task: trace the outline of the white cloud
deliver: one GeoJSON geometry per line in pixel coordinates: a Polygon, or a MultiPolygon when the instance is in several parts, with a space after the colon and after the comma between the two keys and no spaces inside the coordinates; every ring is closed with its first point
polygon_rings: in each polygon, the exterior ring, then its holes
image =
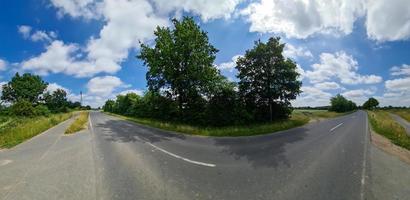
{"type": "Polygon", "coordinates": [[[235,10],[236,6],[244,0],[170,0],[152,0],[161,13],[166,13],[175,12],[179,13],[183,11],[192,13],[201,16],[202,20],[206,21],[218,18],[223,18],[227,19],[231,17],[231,15],[235,10]]]}
{"type": "Polygon", "coordinates": [[[354,102],[359,105],[362,105],[370,96],[375,94],[376,91],[373,89],[355,89],[357,90],[353,90],[347,91],[341,94],[344,96],[348,99],[353,101],[354,102]]]}
{"type": "Polygon", "coordinates": [[[400,66],[396,66],[392,67],[390,71],[391,71],[391,75],[396,76],[406,75],[410,76],[410,65],[404,64],[403,65],[399,67],[400,66]]]}
{"type": "Polygon", "coordinates": [[[55,39],[57,38],[57,33],[53,31],[49,31],[49,32],[38,30],[34,32],[33,30],[32,32],[32,27],[25,25],[20,25],[22,26],[18,26],[18,32],[22,35],[24,39],[29,39],[35,42],[39,41],[43,41],[50,42],[55,39]]]}
{"type": "Polygon", "coordinates": [[[236,55],[234,56],[233,56],[230,62],[225,62],[220,64],[216,66],[219,70],[226,70],[230,72],[234,71],[233,70],[236,66],[237,59],[243,55],[236,55]]]}
{"type": "Polygon", "coordinates": [[[369,38],[380,41],[386,41],[405,40],[410,38],[410,2],[407,0],[369,0],[367,4],[367,13],[366,24],[367,34],[369,38]]]}
{"type": "Polygon", "coordinates": [[[87,84],[88,93],[92,95],[100,96],[103,97],[107,97],[113,94],[113,92],[119,88],[125,88],[130,86],[125,84],[117,77],[113,76],[104,76],[102,77],[96,77],[91,79],[87,84]]]}
{"type": "Polygon", "coordinates": [[[66,91],[68,95],[70,92],[70,90],[56,83],[49,83],[49,84],[46,89],[46,91],[52,93],[58,89],[61,89],[66,91]]]}
{"type": "Polygon", "coordinates": [[[334,82],[321,82],[323,83],[318,83],[314,85],[314,87],[322,90],[331,90],[340,89],[342,88],[338,83],[334,82]]]}
{"type": "Polygon", "coordinates": [[[399,92],[401,91],[406,92],[410,92],[410,77],[406,77],[404,78],[400,78],[391,80],[387,80],[385,83],[385,86],[388,91],[394,91],[399,92]]]}
{"type": "Polygon", "coordinates": [[[66,14],[67,14],[75,18],[79,17],[83,17],[86,19],[94,19],[99,17],[98,6],[100,5],[94,0],[51,0],[51,4],[58,9],[58,16],[61,17],[66,14]]]}
{"type": "Polygon", "coordinates": [[[341,51],[334,54],[328,53],[322,53],[320,56],[320,62],[312,65],[313,71],[306,71],[306,77],[308,77],[312,83],[317,83],[330,80],[333,78],[337,78],[344,84],[370,84],[379,83],[383,80],[380,76],[372,75],[361,75],[357,73],[359,67],[357,62],[352,56],[345,53],[346,52],[341,51]]]}
{"type": "Polygon", "coordinates": [[[0,60],[0,71],[2,71],[6,70],[7,66],[7,62],[5,60],[1,59],[0,60]]]}
{"type": "Polygon", "coordinates": [[[325,106],[329,105],[330,99],[333,95],[331,93],[325,92],[317,88],[310,86],[302,86],[301,89],[303,91],[302,94],[292,101],[292,106],[298,107],[305,106],[310,106],[314,107],[319,106],[325,106]]]}
{"type": "Polygon", "coordinates": [[[296,71],[297,72],[298,72],[300,76],[299,76],[298,80],[301,81],[305,78],[305,74],[306,74],[305,70],[298,64],[296,64],[296,68],[297,66],[296,71]]]}
{"type": "Polygon", "coordinates": [[[45,41],[50,42],[56,38],[57,36],[57,34],[56,33],[52,31],[48,32],[42,31],[37,31],[33,33],[30,38],[31,38],[31,40],[35,42],[40,41],[45,41]]]}
{"type": "Polygon", "coordinates": [[[22,33],[23,38],[27,39],[28,37],[29,39],[32,28],[30,26],[24,25],[20,25],[22,26],[18,26],[18,31],[21,35],[22,33]]]}
{"type": "Polygon", "coordinates": [[[50,44],[46,47],[46,51],[37,56],[22,62],[21,65],[23,70],[31,70],[42,75],[46,75],[50,73],[64,73],[69,75],[73,75],[77,77],[84,77],[93,75],[101,72],[114,73],[117,69],[106,68],[104,67],[97,68],[93,62],[85,61],[79,61],[75,59],[73,55],[74,55],[80,51],[80,48],[75,44],[64,44],[62,41],[56,40],[50,44]]]}
{"type": "Polygon", "coordinates": [[[250,4],[244,9],[241,12],[251,24],[250,30],[254,32],[271,33],[284,33],[287,37],[306,38],[316,33],[334,33],[346,35],[352,32],[353,27],[355,20],[365,14],[365,0],[341,0],[337,1],[319,0],[262,0],[250,4]]]}
{"type": "Polygon", "coordinates": [[[290,58],[296,59],[300,57],[305,58],[313,58],[313,55],[310,50],[309,50],[304,47],[296,47],[288,43],[287,43],[284,49],[284,51],[283,53],[285,57],[290,58]]]}

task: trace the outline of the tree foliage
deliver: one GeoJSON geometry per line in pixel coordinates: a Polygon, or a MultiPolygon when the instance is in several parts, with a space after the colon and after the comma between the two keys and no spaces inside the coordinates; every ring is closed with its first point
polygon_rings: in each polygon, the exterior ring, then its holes
{"type": "Polygon", "coordinates": [[[184,17],[182,21],[173,20],[174,29],[162,27],[158,27],[154,33],[156,37],[155,41],[156,43],[153,48],[145,44],[141,44],[141,52],[137,57],[142,60],[148,68],[146,76],[149,90],[157,93],[162,91],[166,93],[166,96],[175,100],[178,104],[179,115],[190,118],[193,116],[186,116],[190,112],[197,109],[200,103],[202,96],[208,96],[213,89],[214,84],[219,78],[218,70],[213,65],[217,49],[209,43],[206,32],[202,31],[192,18],[184,17]]]}
{"type": "Polygon", "coordinates": [[[69,103],[67,99],[67,92],[61,89],[58,89],[51,94],[48,92],[46,92],[43,96],[45,103],[45,104],[51,112],[57,113],[60,112],[67,112],[68,110],[69,103]]]}
{"type": "Polygon", "coordinates": [[[372,110],[376,108],[379,104],[378,100],[372,97],[370,98],[362,105],[363,109],[365,109],[372,110]]]}
{"type": "Polygon", "coordinates": [[[272,120],[276,118],[280,118],[287,117],[290,113],[290,100],[293,100],[300,93],[301,81],[297,80],[299,74],[296,70],[296,63],[289,59],[285,59],[283,55],[284,44],[280,42],[280,38],[270,38],[267,43],[256,41],[253,49],[246,51],[245,56],[238,59],[236,67],[239,72],[238,77],[240,79],[239,84],[239,93],[241,98],[244,102],[247,110],[255,115],[257,120],[272,120]]]}
{"type": "Polygon", "coordinates": [[[26,73],[21,76],[17,72],[12,80],[3,86],[1,99],[5,101],[10,103],[14,103],[20,101],[25,101],[31,103],[33,106],[39,102],[41,96],[47,87],[48,83],[43,81],[40,76],[30,74],[26,73]]]}
{"type": "Polygon", "coordinates": [[[330,111],[341,112],[346,112],[351,111],[357,109],[357,105],[353,102],[349,100],[348,100],[343,96],[339,94],[334,97],[331,98],[331,105],[329,109],[330,111]]]}

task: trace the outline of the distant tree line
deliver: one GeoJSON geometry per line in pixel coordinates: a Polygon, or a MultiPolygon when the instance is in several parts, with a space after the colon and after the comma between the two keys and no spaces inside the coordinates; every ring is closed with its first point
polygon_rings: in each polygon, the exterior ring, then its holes
{"type": "Polygon", "coordinates": [[[3,85],[2,89],[0,109],[0,114],[7,115],[12,115],[30,117],[44,115],[48,115],[52,113],[56,113],[67,112],[71,109],[78,109],[82,108],[80,102],[72,102],[68,100],[66,91],[62,89],[58,89],[50,93],[47,90],[48,83],[42,80],[40,76],[29,74],[31,73],[25,73],[21,75],[17,72],[8,83],[3,85]]]}
{"type": "Polygon", "coordinates": [[[340,112],[346,112],[355,110],[358,108],[356,104],[352,101],[347,99],[343,96],[339,94],[330,99],[330,104],[329,111],[340,112]]]}
{"type": "Polygon", "coordinates": [[[290,59],[286,59],[283,55],[284,44],[280,42],[280,38],[271,38],[265,43],[257,40],[253,48],[246,51],[245,55],[237,60],[236,64],[238,83],[230,81],[225,77],[221,75],[219,70],[214,66],[215,57],[218,50],[210,43],[206,32],[202,31],[192,18],[185,17],[180,21],[173,19],[174,28],[158,27],[154,33],[156,37],[154,46],[141,44],[141,50],[137,58],[142,60],[149,70],[146,75],[148,90],[143,96],[131,93],[117,96],[116,100],[108,100],[103,107],[104,111],[138,117],[180,122],[199,125],[206,125],[219,126],[260,122],[266,122],[289,117],[292,110],[290,102],[300,93],[301,81],[298,80],[299,75],[296,70],[296,63],[290,59]]]}

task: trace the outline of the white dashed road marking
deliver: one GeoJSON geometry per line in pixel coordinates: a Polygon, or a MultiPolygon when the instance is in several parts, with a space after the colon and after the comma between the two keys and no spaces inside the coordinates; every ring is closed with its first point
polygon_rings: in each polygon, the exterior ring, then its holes
{"type": "Polygon", "coordinates": [[[336,126],[331,129],[330,130],[331,133],[333,131],[342,125],[344,124],[342,123],[340,123],[340,124],[336,126]]]}

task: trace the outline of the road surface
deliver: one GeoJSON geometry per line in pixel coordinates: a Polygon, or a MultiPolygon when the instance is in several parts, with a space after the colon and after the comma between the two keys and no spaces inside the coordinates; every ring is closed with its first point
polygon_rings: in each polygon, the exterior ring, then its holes
{"type": "Polygon", "coordinates": [[[390,113],[390,114],[396,122],[397,122],[405,129],[406,133],[410,136],[410,123],[398,115],[396,114],[390,113]]]}
{"type": "Polygon", "coordinates": [[[361,111],[338,118],[309,124],[305,126],[277,133],[259,136],[235,138],[218,138],[183,135],[140,125],[98,112],[92,112],[90,116],[90,126],[88,130],[72,136],[60,136],[68,121],[12,149],[0,152],[0,199],[178,199],[328,199],[408,199],[410,179],[409,170],[409,166],[377,149],[369,143],[367,116],[365,112],[361,111]]]}

